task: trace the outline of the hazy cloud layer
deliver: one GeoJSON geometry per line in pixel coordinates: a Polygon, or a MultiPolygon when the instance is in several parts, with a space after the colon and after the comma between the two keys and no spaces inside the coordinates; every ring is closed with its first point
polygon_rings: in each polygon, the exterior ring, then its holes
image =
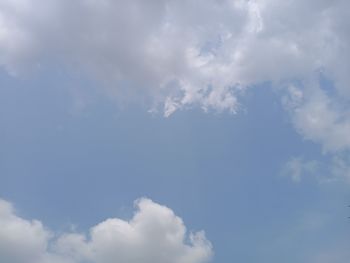
{"type": "Polygon", "coordinates": [[[2,0],[0,4],[0,64],[13,74],[44,65],[49,61],[62,64],[72,70],[84,72],[99,81],[107,93],[121,101],[144,101],[152,111],[161,108],[167,117],[177,110],[195,106],[207,110],[236,112],[239,107],[238,95],[246,88],[266,81],[280,87],[293,85],[290,111],[293,122],[300,133],[307,138],[323,145],[326,151],[341,151],[350,149],[349,133],[350,129],[349,106],[350,95],[348,70],[350,66],[349,1],[343,0],[295,0],[291,1],[269,0],[225,0],[207,1],[189,0],[185,1],[161,0],[144,1],[140,0],[125,1],[113,0],[74,0],[2,0]],[[331,94],[313,81],[321,75],[328,79],[333,85],[331,94]]]}
{"type": "Polygon", "coordinates": [[[302,178],[305,174],[309,174],[314,175],[317,171],[318,170],[320,165],[317,161],[313,160],[309,161],[310,160],[304,160],[303,158],[299,157],[294,157],[289,160],[285,165],[282,170],[282,175],[286,176],[290,176],[293,181],[296,182],[300,182],[302,178]]]}
{"type": "Polygon", "coordinates": [[[67,233],[56,237],[38,221],[32,221],[21,218],[16,215],[11,204],[0,199],[0,261],[4,263],[77,263],[81,262],[102,263],[122,262],[129,263],[201,263],[208,262],[212,255],[212,248],[210,243],[205,237],[204,232],[192,233],[188,238],[183,221],[168,208],[155,203],[148,199],[141,199],[136,202],[137,210],[130,222],[116,218],[108,219],[91,228],[89,234],[67,233]]]}
{"type": "Polygon", "coordinates": [[[325,87],[314,81],[305,81],[306,86],[302,85],[290,85],[287,90],[287,95],[282,99],[285,105],[290,114],[292,123],[298,132],[305,138],[321,145],[324,153],[328,154],[329,161],[321,164],[314,160],[291,159],[286,165],[286,169],[288,170],[294,181],[299,181],[303,174],[314,174],[317,169],[317,174],[322,173],[323,175],[317,177],[322,181],[344,180],[349,182],[350,178],[350,119],[350,98],[335,87],[325,87]]]}

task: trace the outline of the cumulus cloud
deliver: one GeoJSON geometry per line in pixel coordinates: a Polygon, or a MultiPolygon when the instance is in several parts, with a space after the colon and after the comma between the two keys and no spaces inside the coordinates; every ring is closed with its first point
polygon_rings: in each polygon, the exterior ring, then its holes
{"type": "Polygon", "coordinates": [[[212,247],[210,243],[205,237],[204,232],[191,233],[188,237],[183,221],[168,208],[155,203],[148,199],[141,199],[136,202],[137,210],[130,221],[114,218],[108,219],[91,228],[89,234],[75,233],[66,233],[56,236],[48,230],[38,221],[32,221],[21,218],[16,215],[11,204],[0,199],[0,261],[6,263],[77,263],[81,262],[102,263],[122,262],[129,263],[162,263],[166,262],[173,263],[201,263],[208,262],[212,255],[212,247]]]}
{"type": "Polygon", "coordinates": [[[350,60],[349,1],[343,0],[295,0],[291,1],[269,0],[216,0],[212,1],[182,0],[123,1],[117,0],[73,0],[1,0],[0,5],[0,65],[10,73],[15,75],[27,70],[43,67],[47,63],[58,63],[73,71],[81,72],[98,81],[105,93],[119,101],[145,103],[152,112],[160,110],[168,117],[179,109],[198,107],[204,110],[237,112],[240,106],[239,99],[245,89],[267,82],[284,89],[289,95],[288,108],[297,131],[305,138],[321,144],[326,152],[348,151],[350,147],[349,134],[350,130],[349,105],[350,100],[349,77],[350,60]],[[318,75],[326,76],[333,85],[333,92],[329,93],[313,80],[318,75]]]}
{"type": "Polygon", "coordinates": [[[237,95],[244,88],[267,81],[277,82],[297,78],[303,78],[321,67],[332,75],[343,93],[347,93],[348,75],[345,69],[348,67],[349,41],[347,30],[349,3],[345,1],[310,1],[246,0],[184,1],[162,0],[145,1],[79,0],[74,2],[66,0],[3,0],[0,4],[0,64],[14,74],[49,60],[61,63],[72,69],[82,71],[98,79],[107,92],[118,99],[127,100],[139,99],[148,101],[151,108],[163,105],[166,116],[181,108],[198,106],[206,111],[211,109],[236,112],[239,106],[237,95]]]}
{"type": "Polygon", "coordinates": [[[0,261],[5,263],[10,262],[16,263],[29,262],[39,262],[41,258],[45,253],[47,247],[47,243],[50,236],[50,233],[44,229],[43,225],[38,221],[28,221],[16,216],[11,205],[3,200],[0,200],[0,261]]]}

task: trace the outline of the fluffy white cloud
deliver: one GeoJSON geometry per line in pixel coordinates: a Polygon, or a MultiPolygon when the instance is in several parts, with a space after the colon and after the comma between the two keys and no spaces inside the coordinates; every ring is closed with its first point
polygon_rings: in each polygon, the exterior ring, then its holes
{"type": "Polygon", "coordinates": [[[161,108],[166,117],[177,110],[190,107],[199,107],[206,111],[211,110],[236,112],[239,108],[238,96],[247,88],[265,82],[281,87],[295,85],[289,91],[288,108],[296,129],[306,138],[322,145],[327,152],[349,151],[350,147],[350,107],[349,71],[350,65],[350,39],[349,24],[350,2],[345,0],[285,0],[217,0],[211,1],[185,0],[154,0],[150,1],[90,0],[1,0],[0,5],[0,64],[10,72],[14,74],[50,63],[59,63],[72,70],[85,73],[98,81],[106,93],[117,100],[146,103],[152,112],[161,108]],[[319,74],[327,77],[334,85],[332,95],[312,80],[319,74]]]}
{"type": "Polygon", "coordinates": [[[0,261],[5,263],[40,262],[41,257],[43,256],[47,248],[47,243],[50,236],[49,232],[45,230],[41,223],[38,221],[28,221],[18,217],[14,213],[12,206],[8,203],[0,199],[0,261]]]}
{"type": "MultiPolygon", "coordinates": [[[[234,97],[228,63],[217,61],[213,52],[221,47],[224,38],[229,38],[233,31],[216,19],[220,16],[226,16],[226,23],[239,24],[245,19],[243,7],[237,8],[226,3],[202,4],[198,5],[193,1],[172,1],[160,0],[144,2],[140,0],[126,1],[97,1],[91,0],[67,1],[49,0],[44,2],[36,0],[25,0],[11,1],[5,0],[0,3],[0,62],[11,72],[15,73],[33,64],[39,65],[44,61],[54,59],[76,70],[83,70],[98,79],[108,92],[119,99],[131,100],[135,99],[150,100],[153,106],[165,102],[164,114],[169,114],[183,105],[199,104],[206,109],[211,108],[235,110],[236,102],[234,97]],[[220,30],[221,25],[224,29],[220,30]]],[[[240,30],[239,26],[229,26],[240,30]]]]}
{"type": "Polygon", "coordinates": [[[66,233],[54,238],[43,226],[39,221],[29,221],[21,218],[16,215],[10,203],[0,200],[0,261],[6,263],[77,263],[81,262],[102,263],[122,262],[129,263],[201,263],[208,262],[212,255],[212,247],[210,243],[205,237],[204,232],[193,233],[187,238],[185,227],[181,219],[168,208],[155,203],[148,199],[141,199],[136,202],[137,210],[131,221],[126,221],[116,218],[108,219],[93,227],[88,235],[76,233],[66,233]]]}
{"type": "Polygon", "coordinates": [[[323,67],[334,79],[342,92],[349,94],[347,87],[348,83],[349,50],[348,18],[349,2],[343,0],[327,1],[231,0],[200,1],[194,0],[183,1],[163,0],[144,1],[140,0],[124,1],[106,0],[102,1],[90,0],[71,1],[67,0],[2,0],[0,4],[0,63],[13,73],[53,59],[77,70],[82,70],[98,79],[109,93],[121,100],[147,100],[151,108],[163,104],[166,117],[178,109],[196,105],[206,110],[210,109],[236,111],[238,104],[236,96],[242,88],[266,81],[284,81],[297,78],[302,78],[323,67]]]}

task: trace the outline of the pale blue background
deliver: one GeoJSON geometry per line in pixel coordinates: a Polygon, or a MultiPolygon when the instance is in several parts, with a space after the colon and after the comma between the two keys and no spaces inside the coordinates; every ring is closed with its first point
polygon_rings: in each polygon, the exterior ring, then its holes
{"type": "Polygon", "coordinates": [[[39,219],[55,231],[65,231],[74,223],[79,231],[83,231],[109,217],[131,218],[133,210],[133,200],[142,197],[148,197],[173,209],[184,221],[189,230],[205,230],[208,238],[213,243],[215,254],[214,262],[234,262],[285,263],[308,262],[309,258],[326,249],[349,244],[350,225],[347,218],[350,214],[346,207],[350,200],[349,186],[343,183],[320,183],[312,176],[305,176],[300,183],[295,183],[288,177],[281,175],[282,168],[289,159],[296,156],[327,162],[330,156],[322,155],[320,146],[305,140],[295,132],[286,112],[281,105],[279,94],[271,89],[268,84],[249,90],[241,99],[241,111],[236,115],[225,113],[204,113],[197,109],[176,112],[168,119],[159,114],[149,114],[146,108],[131,105],[119,108],[113,100],[97,93],[93,83],[80,76],[72,76],[57,68],[51,68],[31,76],[11,77],[2,71],[0,77],[0,197],[13,202],[22,217],[39,219]],[[84,107],[79,107],[77,92],[84,90],[84,107]],[[312,218],[310,225],[303,223],[309,214],[312,218]],[[316,222],[319,214],[321,223],[316,222]]]}

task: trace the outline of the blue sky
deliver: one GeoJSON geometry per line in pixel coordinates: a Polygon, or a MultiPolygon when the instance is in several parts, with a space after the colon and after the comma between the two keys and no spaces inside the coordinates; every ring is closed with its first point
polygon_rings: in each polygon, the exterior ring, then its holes
{"type": "Polygon", "coordinates": [[[271,262],[344,263],[348,258],[350,202],[349,119],[347,78],[342,69],[347,62],[345,58],[334,64],[342,48],[325,38],[331,34],[344,44],[350,36],[341,29],[347,22],[339,18],[346,3],[335,1],[333,5],[321,4],[314,6],[294,1],[285,6],[276,1],[220,3],[204,3],[196,14],[192,2],[176,4],[164,0],[148,5],[133,0],[131,6],[105,1],[111,6],[90,7],[91,2],[82,0],[72,7],[89,26],[76,21],[73,15],[58,12],[70,7],[69,1],[50,1],[39,9],[31,8],[37,0],[27,0],[1,3],[0,6],[0,124],[0,257],[5,263],[86,263],[128,262],[133,263],[271,262]],[[288,8],[301,13],[312,10],[314,19],[304,16],[306,30],[291,17],[280,17],[288,8]],[[332,22],[331,32],[315,32],[315,22],[321,13],[332,22]],[[56,29],[61,42],[57,44],[52,41],[52,29],[56,29]],[[188,25],[196,41],[180,30],[188,25]],[[38,27],[35,14],[46,23],[38,27]],[[286,35],[279,31],[278,24],[284,24],[286,35]],[[199,233],[203,230],[194,242],[189,233],[199,233]],[[116,11],[116,18],[108,17],[110,11],[116,11]],[[324,47],[314,50],[321,39],[324,47]],[[214,21],[222,16],[221,27],[214,21]],[[226,61],[232,52],[236,54],[231,61],[226,61]],[[145,21],[144,25],[135,27],[139,20],[145,21]],[[181,35],[185,44],[176,41],[181,35]],[[125,17],[118,8],[131,15],[125,17]],[[294,39],[296,33],[302,34],[301,38],[294,39]],[[82,41],[88,36],[89,45],[82,41]],[[328,49],[333,51],[332,55],[326,54],[328,49]]]}

